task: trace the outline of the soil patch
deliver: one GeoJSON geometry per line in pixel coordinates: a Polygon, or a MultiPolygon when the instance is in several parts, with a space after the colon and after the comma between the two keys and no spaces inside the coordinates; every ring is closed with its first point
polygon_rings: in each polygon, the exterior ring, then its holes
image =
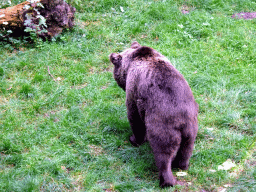
{"type": "Polygon", "coordinates": [[[256,18],[256,12],[242,12],[238,13],[234,14],[233,13],[232,18],[241,19],[250,20],[256,18]]]}

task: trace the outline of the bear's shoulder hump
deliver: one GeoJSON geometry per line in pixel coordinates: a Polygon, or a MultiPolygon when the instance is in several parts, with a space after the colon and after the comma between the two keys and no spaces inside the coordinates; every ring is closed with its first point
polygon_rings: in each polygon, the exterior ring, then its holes
{"type": "Polygon", "coordinates": [[[154,50],[152,48],[145,46],[143,46],[137,49],[133,52],[133,58],[139,58],[148,57],[152,57],[154,53],[154,50]]]}

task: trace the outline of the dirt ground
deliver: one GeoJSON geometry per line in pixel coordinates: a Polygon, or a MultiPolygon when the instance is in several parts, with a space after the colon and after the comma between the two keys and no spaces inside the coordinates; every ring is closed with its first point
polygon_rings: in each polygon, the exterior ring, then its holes
{"type": "MultiPolygon", "coordinates": [[[[241,13],[236,13],[232,15],[232,18],[237,19],[243,19],[248,20],[255,19],[256,17],[256,12],[239,12],[241,13]]],[[[188,14],[195,9],[190,7],[189,7],[185,5],[183,5],[180,9],[180,11],[184,14],[188,14]]]]}
{"type": "Polygon", "coordinates": [[[237,13],[232,15],[232,18],[242,19],[249,20],[256,18],[256,12],[240,12],[242,13],[237,13]]]}

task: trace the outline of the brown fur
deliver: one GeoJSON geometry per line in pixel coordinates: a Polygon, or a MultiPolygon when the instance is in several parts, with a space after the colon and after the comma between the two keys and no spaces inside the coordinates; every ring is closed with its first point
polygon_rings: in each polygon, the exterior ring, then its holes
{"type": "Polygon", "coordinates": [[[159,170],[160,187],[172,186],[176,184],[176,180],[172,173],[171,168],[175,168],[188,169],[189,159],[191,157],[195,139],[197,134],[198,126],[197,120],[198,110],[198,105],[195,101],[191,90],[188,84],[184,78],[171,64],[165,57],[150,47],[140,46],[138,42],[133,42],[130,48],[119,54],[113,53],[110,56],[110,60],[114,65],[114,77],[119,86],[126,91],[126,104],[128,112],[128,117],[133,134],[130,138],[131,145],[138,146],[148,140],[153,150],[156,164],[159,170]]]}

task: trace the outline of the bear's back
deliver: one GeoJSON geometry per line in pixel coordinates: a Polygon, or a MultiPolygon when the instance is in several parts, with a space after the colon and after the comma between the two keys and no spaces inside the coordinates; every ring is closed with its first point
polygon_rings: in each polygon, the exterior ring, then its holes
{"type": "Polygon", "coordinates": [[[144,107],[153,112],[164,113],[171,113],[169,114],[180,112],[180,113],[197,114],[197,105],[195,101],[191,90],[187,82],[178,70],[173,66],[171,64],[168,59],[153,49],[148,47],[142,47],[134,51],[133,55],[133,59],[129,73],[127,81],[130,85],[127,86],[132,88],[131,92],[135,95],[135,98],[140,100],[144,102],[144,107]]]}

